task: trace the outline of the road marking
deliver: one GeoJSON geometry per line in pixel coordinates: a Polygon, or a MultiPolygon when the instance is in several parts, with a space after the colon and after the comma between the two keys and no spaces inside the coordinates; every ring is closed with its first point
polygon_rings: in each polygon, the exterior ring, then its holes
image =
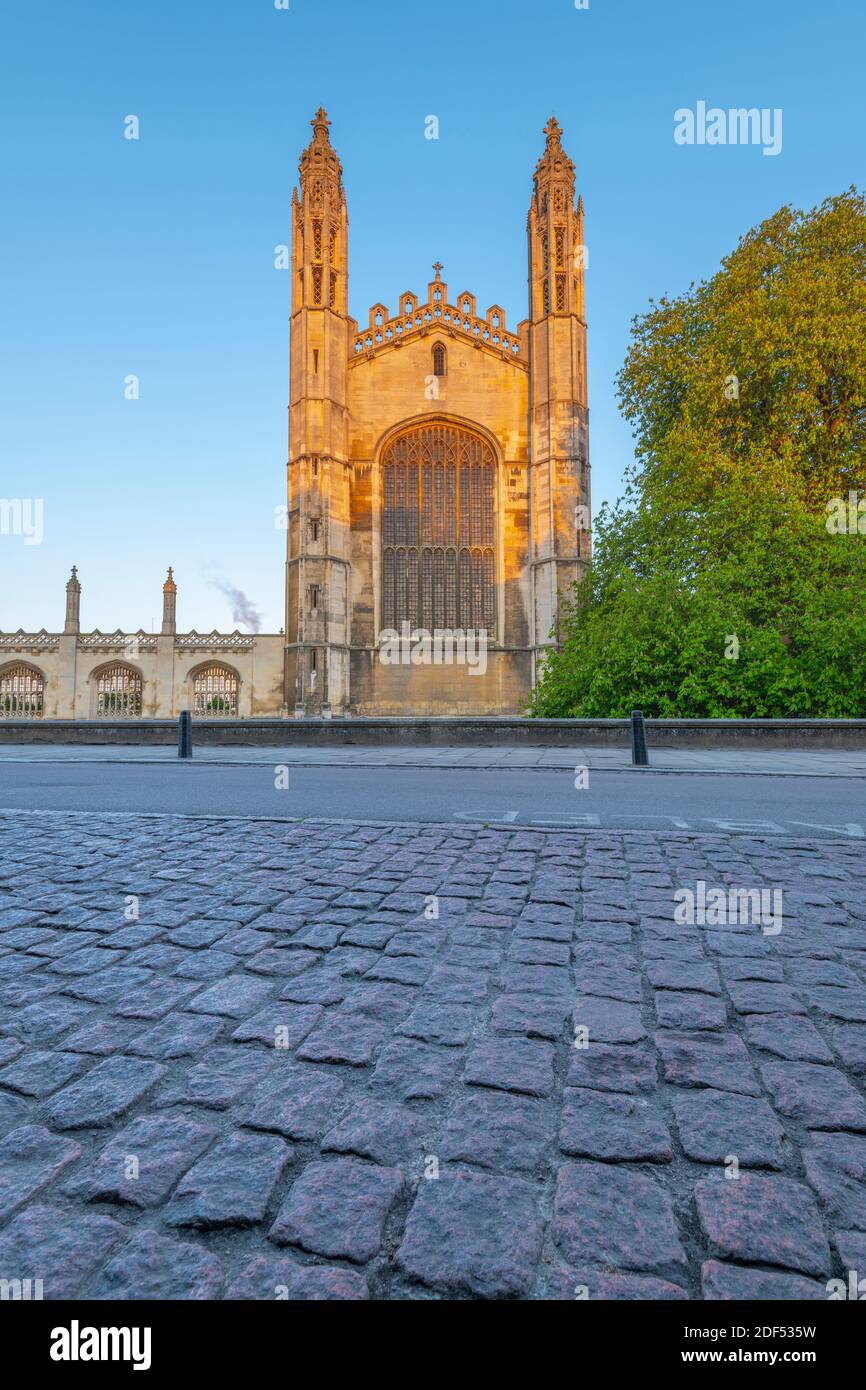
{"type": "Polygon", "coordinates": [[[784,834],[784,828],[773,821],[765,820],[737,820],[725,818],[705,818],[709,824],[717,825],[722,830],[733,832],[777,833],[784,834]]]}
{"type": "Polygon", "coordinates": [[[597,828],[602,824],[600,816],[593,814],[564,814],[557,816],[536,816],[531,818],[531,824],[554,824],[572,826],[585,826],[597,828]]]}
{"type": "Polygon", "coordinates": [[[519,813],[516,810],[507,812],[502,815],[497,815],[492,813],[480,812],[467,813],[465,812],[457,812],[453,813],[454,817],[475,822],[481,821],[492,822],[501,822],[512,823],[516,821],[519,813]]]}
{"type": "Polygon", "coordinates": [[[856,823],[847,823],[843,825],[831,825],[799,821],[794,820],[789,823],[794,825],[798,825],[830,831],[834,833],[860,838],[864,838],[864,830],[862,826],[856,823]]]}

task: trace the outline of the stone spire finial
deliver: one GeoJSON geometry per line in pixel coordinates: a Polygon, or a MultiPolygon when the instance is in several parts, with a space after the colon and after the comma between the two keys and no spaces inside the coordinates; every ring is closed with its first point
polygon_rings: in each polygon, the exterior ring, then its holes
{"type": "Polygon", "coordinates": [[[169,566],[167,577],[163,587],[163,602],[162,635],[174,635],[176,631],[176,603],[177,587],[173,577],[173,571],[169,566]]]}
{"type": "Polygon", "coordinates": [[[330,144],[328,128],[331,123],[324,108],[320,106],[314,116],[310,123],[312,125],[314,133],[314,140],[330,144]]]}
{"type": "Polygon", "coordinates": [[[73,564],[71,574],[66,586],[66,613],[64,631],[68,634],[77,634],[80,630],[80,603],[81,585],[77,576],[77,567],[73,564]]]}
{"type": "Polygon", "coordinates": [[[562,133],[562,129],[559,124],[554,115],[551,116],[544,128],[544,132],[548,149],[552,146],[559,147],[562,133]]]}
{"type": "Polygon", "coordinates": [[[438,262],[433,263],[432,267],[435,273],[435,280],[440,283],[441,279],[441,273],[444,267],[442,263],[437,261],[438,262]]]}
{"type": "Polygon", "coordinates": [[[312,120],[313,138],[302,154],[299,165],[302,197],[311,189],[313,193],[313,202],[320,205],[326,187],[338,203],[342,188],[342,167],[330,140],[328,127],[331,123],[321,105],[312,120]]]}

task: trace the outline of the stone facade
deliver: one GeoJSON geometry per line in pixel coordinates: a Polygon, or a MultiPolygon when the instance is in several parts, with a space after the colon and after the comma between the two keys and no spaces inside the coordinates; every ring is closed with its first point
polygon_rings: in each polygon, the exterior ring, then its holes
{"type": "Polygon", "coordinates": [[[66,618],[63,632],[0,633],[0,718],[41,718],[75,719],[173,717],[188,708],[200,718],[249,717],[280,714],[282,702],[284,635],[176,632],[176,586],[170,569],[163,591],[163,619],[160,633],[80,631],[81,586],[74,567],[67,588],[66,618]]]}
{"type": "Polygon", "coordinates": [[[0,633],[0,717],[170,717],[189,707],[197,717],[516,714],[524,710],[544,654],[557,639],[560,594],[583,575],[590,545],[584,214],[556,119],[545,126],[546,147],[537,165],[528,217],[529,317],[511,331],[499,304],[480,314],[469,290],[451,297],[438,261],[424,298],[405,291],[392,315],[384,303],[373,304],[364,329],[348,313],[348,214],[341,166],[320,107],[292,199],[290,377],[285,635],[176,633],[176,588],[169,570],[161,634],[80,632],[80,583],[72,570],[64,633],[0,633]]]}
{"type": "Polygon", "coordinates": [[[326,114],[320,108],[300,164],[300,190],[293,193],[290,429],[289,433],[286,705],[297,712],[371,715],[506,714],[524,708],[544,652],[556,638],[559,593],[580,577],[589,554],[590,504],[584,291],[585,254],[582,200],[575,203],[574,166],[562,148],[555,118],[545,127],[546,147],[536,169],[528,225],[530,318],[510,332],[500,305],[479,314],[471,292],[450,296],[438,262],[424,298],[405,291],[393,316],[383,302],[372,306],[365,329],[347,315],[348,215],[340,162],[330,141],[326,114]],[[382,633],[402,631],[405,621],[413,633],[485,628],[485,667],[420,659],[407,664],[382,660],[382,633]]]}

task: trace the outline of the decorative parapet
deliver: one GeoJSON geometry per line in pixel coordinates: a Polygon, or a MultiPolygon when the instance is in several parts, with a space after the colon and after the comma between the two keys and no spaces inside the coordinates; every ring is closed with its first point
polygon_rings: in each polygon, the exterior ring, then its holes
{"type": "Polygon", "coordinates": [[[104,633],[97,629],[92,632],[79,635],[77,641],[78,651],[89,651],[121,652],[134,658],[141,651],[154,652],[158,650],[158,640],[155,634],[148,634],[140,629],[136,632],[124,632],[119,629],[112,633],[104,633]]]}
{"type": "Polygon", "coordinates": [[[27,651],[43,651],[58,650],[60,641],[60,633],[48,633],[44,628],[36,633],[25,633],[23,628],[14,633],[0,633],[0,650],[27,651]]]}
{"type": "Polygon", "coordinates": [[[255,639],[253,634],[242,634],[236,630],[230,634],[219,633],[215,630],[208,634],[200,634],[193,629],[189,632],[175,635],[175,650],[180,651],[208,651],[239,652],[248,651],[253,648],[255,639]]]}
{"type": "Polygon", "coordinates": [[[466,291],[458,296],[456,304],[448,304],[447,286],[441,279],[437,278],[429,284],[427,304],[420,304],[417,296],[410,292],[403,293],[397,315],[390,317],[385,304],[376,304],[370,308],[368,329],[359,332],[354,320],[352,361],[372,356],[378,351],[437,329],[451,336],[460,337],[524,367],[528,366],[528,321],[521,322],[516,332],[507,331],[505,311],[498,305],[491,306],[483,318],[477,314],[475,296],[466,291]]]}

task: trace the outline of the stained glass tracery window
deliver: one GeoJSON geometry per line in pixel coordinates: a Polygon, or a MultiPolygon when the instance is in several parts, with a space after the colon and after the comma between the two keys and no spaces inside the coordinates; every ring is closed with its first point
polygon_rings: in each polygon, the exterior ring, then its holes
{"type": "Polygon", "coordinates": [[[495,632],[495,560],[496,460],[490,444],[469,430],[443,423],[431,423],[405,430],[388,444],[382,460],[382,627],[399,630],[404,620],[433,632],[437,628],[485,629],[492,637],[495,632]]]}

